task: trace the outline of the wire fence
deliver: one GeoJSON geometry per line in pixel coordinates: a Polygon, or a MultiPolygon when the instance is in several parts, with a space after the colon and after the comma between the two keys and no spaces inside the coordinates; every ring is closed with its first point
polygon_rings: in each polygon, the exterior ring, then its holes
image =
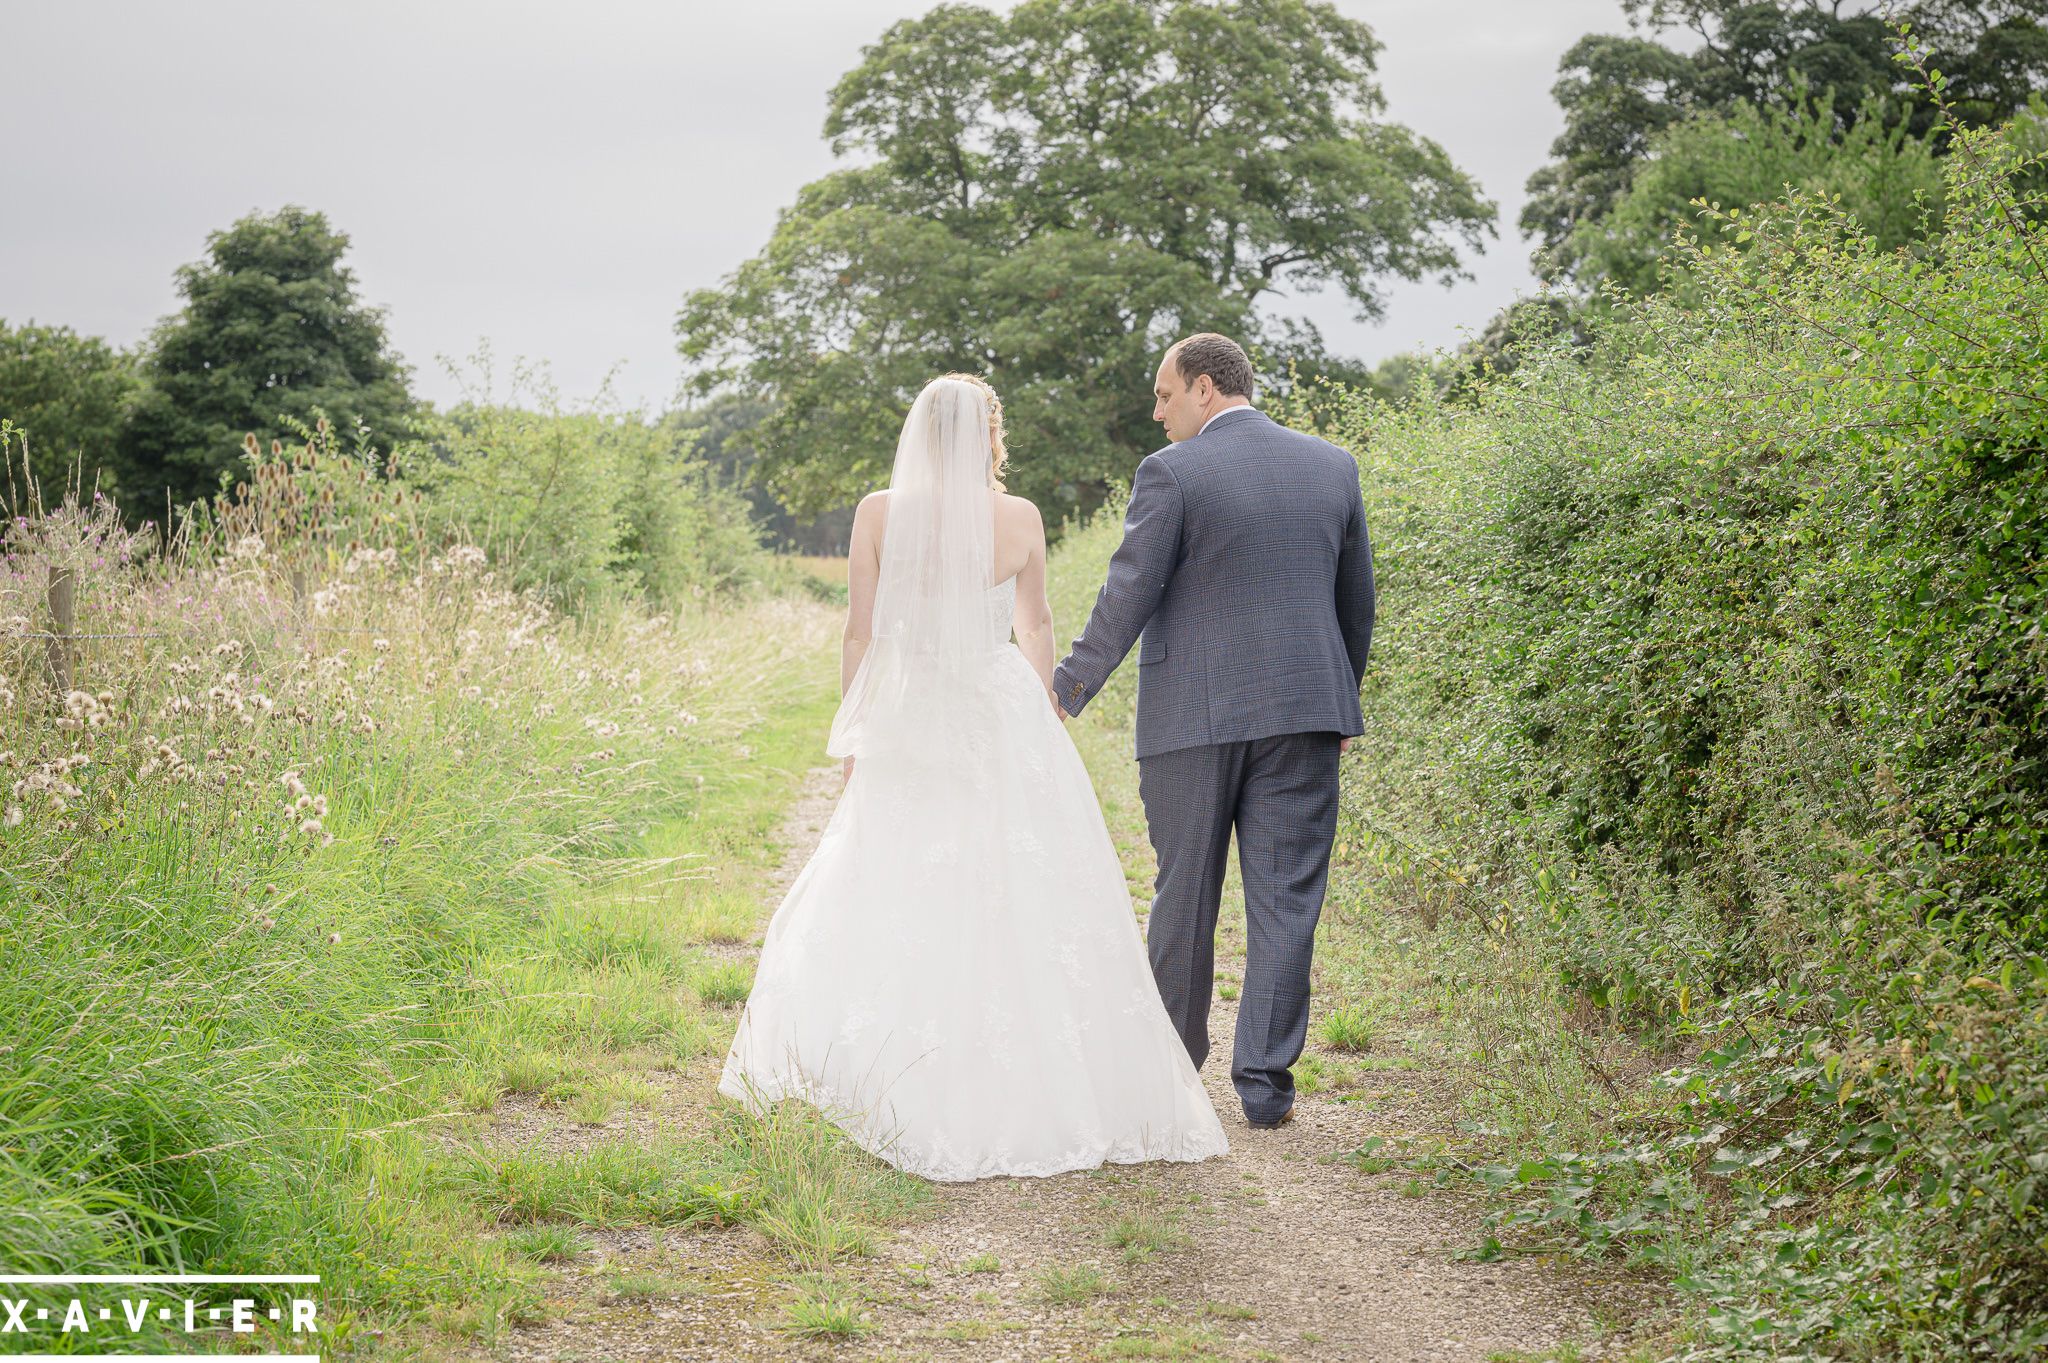
{"type": "MultiPolygon", "coordinates": [[[[0,639],[82,640],[123,639],[192,638],[204,632],[196,629],[183,631],[77,632],[54,633],[45,631],[0,631],[0,639]]],[[[286,623],[280,626],[301,633],[338,634],[360,634],[381,637],[422,634],[429,632],[410,628],[331,627],[286,623]]]]}
{"type": "MultiPolygon", "coordinates": [[[[0,641],[35,640],[46,644],[49,681],[61,693],[75,689],[80,661],[77,644],[94,641],[125,640],[193,640],[211,635],[218,638],[222,631],[194,626],[182,629],[126,630],[80,630],[75,627],[79,581],[77,568],[51,565],[45,598],[51,629],[0,629],[0,641]]],[[[314,624],[304,618],[309,596],[304,572],[295,569],[290,580],[296,608],[295,614],[247,622],[255,627],[302,635],[339,635],[379,638],[426,635],[435,631],[409,627],[387,628],[314,624]]]]}

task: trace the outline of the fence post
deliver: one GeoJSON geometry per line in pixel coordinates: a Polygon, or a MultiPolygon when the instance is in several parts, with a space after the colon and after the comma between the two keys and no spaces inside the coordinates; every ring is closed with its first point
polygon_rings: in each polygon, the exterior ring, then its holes
{"type": "Polygon", "coordinates": [[[47,601],[52,621],[51,637],[48,641],[48,658],[52,681],[61,695],[70,693],[74,686],[76,657],[74,639],[76,579],[74,567],[52,564],[49,569],[47,601]]]}

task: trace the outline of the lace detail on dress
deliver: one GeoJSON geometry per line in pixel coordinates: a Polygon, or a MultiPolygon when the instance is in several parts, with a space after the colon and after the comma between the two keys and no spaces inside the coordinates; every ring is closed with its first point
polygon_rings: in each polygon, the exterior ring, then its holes
{"type": "Polygon", "coordinates": [[[1016,579],[1013,577],[991,589],[988,595],[989,620],[992,646],[1000,646],[1008,643],[1011,638],[1015,613],[1016,579]]]}

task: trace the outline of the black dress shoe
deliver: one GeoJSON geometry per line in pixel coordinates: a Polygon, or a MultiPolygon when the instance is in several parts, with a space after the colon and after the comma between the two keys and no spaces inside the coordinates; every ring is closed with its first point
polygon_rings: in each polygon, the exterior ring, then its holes
{"type": "Polygon", "coordinates": [[[1272,1121],[1259,1121],[1247,1117],[1247,1124],[1254,1129],[1270,1130],[1275,1129],[1292,1121],[1295,1114],[1295,1108],[1291,1105],[1288,1110],[1278,1118],[1272,1121]]]}

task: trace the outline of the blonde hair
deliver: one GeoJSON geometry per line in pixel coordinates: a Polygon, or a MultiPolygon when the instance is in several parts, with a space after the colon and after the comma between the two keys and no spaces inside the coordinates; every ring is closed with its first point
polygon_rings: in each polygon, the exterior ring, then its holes
{"type": "Polygon", "coordinates": [[[940,378],[966,383],[980,391],[986,399],[989,413],[989,432],[992,455],[990,475],[992,485],[996,491],[1006,491],[1003,476],[1007,463],[1002,403],[999,396],[988,382],[978,375],[957,372],[942,374],[940,378]]]}

